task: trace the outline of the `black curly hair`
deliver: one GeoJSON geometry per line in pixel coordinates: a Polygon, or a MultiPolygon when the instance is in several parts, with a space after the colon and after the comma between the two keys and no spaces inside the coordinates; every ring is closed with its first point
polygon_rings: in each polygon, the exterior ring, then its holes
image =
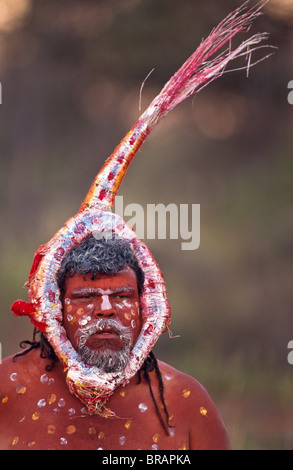
{"type": "Polygon", "coordinates": [[[58,273],[57,281],[62,301],[65,291],[65,286],[66,278],[72,277],[76,274],[84,274],[82,275],[92,274],[92,279],[96,279],[102,274],[107,274],[112,275],[121,272],[127,265],[135,271],[137,278],[138,293],[141,294],[143,290],[144,274],[138,263],[137,259],[131,249],[127,240],[122,240],[114,238],[106,238],[96,239],[92,234],[77,246],[72,248],[63,258],[60,269],[58,273]]]}

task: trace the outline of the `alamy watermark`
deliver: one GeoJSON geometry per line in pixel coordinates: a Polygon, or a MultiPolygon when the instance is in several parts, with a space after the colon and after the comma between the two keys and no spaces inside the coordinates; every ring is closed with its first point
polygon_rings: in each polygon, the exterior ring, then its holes
{"type": "Polygon", "coordinates": [[[142,205],[135,203],[130,203],[124,207],[123,196],[116,196],[115,201],[114,212],[123,218],[129,226],[133,227],[136,234],[141,240],[162,239],[172,239],[181,240],[181,250],[196,250],[200,244],[200,204],[179,204],[171,203],[166,206],[162,203],[154,204],[147,204],[145,209],[142,205]]]}
{"type": "Polygon", "coordinates": [[[291,350],[288,355],[287,359],[289,364],[292,365],[293,365],[293,340],[289,341],[288,345],[288,349],[292,349],[291,350]]]}
{"type": "MultiPolygon", "coordinates": [[[[123,196],[116,196],[113,212],[121,217],[134,231],[140,240],[162,239],[172,239],[181,240],[181,250],[196,250],[200,244],[200,204],[178,204],[171,203],[166,206],[162,203],[154,204],[147,204],[145,208],[139,204],[133,203],[124,206],[123,196]]],[[[92,232],[96,239],[107,236],[113,236],[111,228],[109,227],[105,232],[96,231],[92,232]]]]}
{"type": "Polygon", "coordinates": [[[288,84],[287,88],[292,90],[292,91],[289,92],[287,98],[289,104],[292,105],[293,105],[293,84],[293,80],[292,80],[288,82],[288,84]]]}

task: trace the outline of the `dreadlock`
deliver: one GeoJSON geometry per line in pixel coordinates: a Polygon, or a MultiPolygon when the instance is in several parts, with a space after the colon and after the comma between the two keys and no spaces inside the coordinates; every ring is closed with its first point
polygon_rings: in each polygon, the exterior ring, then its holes
{"type": "Polygon", "coordinates": [[[23,356],[35,349],[40,349],[40,357],[44,359],[48,359],[52,362],[46,365],[45,370],[47,371],[51,371],[58,359],[53,349],[42,332],[40,340],[37,340],[36,336],[41,332],[35,328],[33,334],[32,341],[25,340],[20,343],[20,347],[25,350],[22,352],[18,353],[12,358],[14,362],[18,357],[23,356]]]}
{"type": "Polygon", "coordinates": [[[157,360],[155,356],[152,351],[151,351],[143,364],[141,369],[138,372],[138,384],[141,383],[141,372],[143,372],[145,380],[147,381],[149,388],[152,400],[154,404],[156,413],[160,421],[160,422],[164,429],[166,435],[169,435],[168,427],[173,427],[169,425],[170,418],[169,413],[166,404],[164,394],[164,385],[160,369],[159,368],[157,360]],[[158,379],[160,396],[166,418],[167,426],[164,421],[153,393],[149,372],[152,372],[154,369],[158,379]]]}

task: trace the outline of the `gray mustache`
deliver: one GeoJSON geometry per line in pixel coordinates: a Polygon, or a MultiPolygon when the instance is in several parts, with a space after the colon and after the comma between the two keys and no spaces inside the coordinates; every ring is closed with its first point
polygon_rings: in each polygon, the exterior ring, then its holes
{"type": "Polygon", "coordinates": [[[86,325],[78,329],[76,333],[76,336],[81,344],[84,344],[89,337],[101,331],[106,328],[109,328],[117,334],[124,342],[128,342],[132,339],[131,330],[127,327],[122,325],[118,320],[102,318],[97,320],[94,324],[86,325]]]}

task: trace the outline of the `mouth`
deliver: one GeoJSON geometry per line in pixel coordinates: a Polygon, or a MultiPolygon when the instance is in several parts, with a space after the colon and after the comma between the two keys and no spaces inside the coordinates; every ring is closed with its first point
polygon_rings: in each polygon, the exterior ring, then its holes
{"type": "Polygon", "coordinates": [[[105,327],[105,328],[100,329],[93,334],[87,339],[86,344],[89,347],[93,349],[100,348],[107,345],[115,343],[120,346],[123,342],[123,336],[118,332],[115,330],[109,327],[105,327]]]}
{"type": "Polygon", "coordinates": [[[101,331],[96,333],[92,335],[89,339],[95,339],[99,340],[106,339],[111,340],[122,339],[121,334],[120,336],[117,332],[109,330],[103,330],[101,331]]]}

